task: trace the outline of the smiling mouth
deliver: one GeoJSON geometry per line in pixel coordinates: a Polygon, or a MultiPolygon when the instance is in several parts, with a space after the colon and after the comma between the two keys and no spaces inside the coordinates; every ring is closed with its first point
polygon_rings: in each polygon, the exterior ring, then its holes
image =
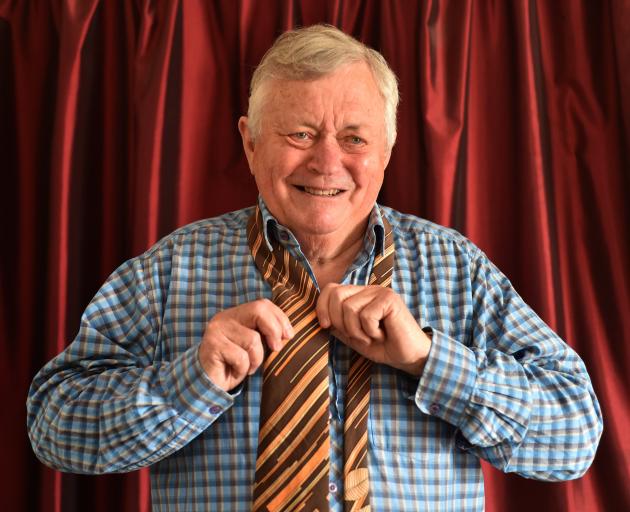
{"type": "Polygon", "coordinates": [[[318,196],[329,197],[333,197],[345,191],[339,189],[334,188],[328,189],[322,189],[314,188],[303,186],[297,186],[298,189],[311,195],[318,196]]]}

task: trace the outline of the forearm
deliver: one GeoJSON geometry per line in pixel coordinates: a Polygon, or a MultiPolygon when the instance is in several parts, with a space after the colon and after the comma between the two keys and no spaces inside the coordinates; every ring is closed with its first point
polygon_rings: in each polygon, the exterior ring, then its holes
{"type": "Polygon", "coordinates": [[[34,380],[27,403],[29,435],[36,455],[45,463],[57,469],[80,473],[98,473],[130,471],[154,463],[184,446],[212,424],[233,402],[232,397],[209,382],[198,361],[197,348],[193,347],[170,362],[157,363],[143,368],[120,365],[119,361],[107,369],[99,360],[99,369],[90,370],[89,364],[71,362],[71,357],[64,353],[47,365],[34,380]]]}
{"type": "Polygon", "coordinates": [[[494,349],[482,350],[477,347],[468,347],[437,332],[433,336],[433,345],[415,397],[416,404],[424,412],[440,418],[458,427],[457,444],[459,448],[472,451],[503,471],[516,472],[528,477],[549,480],[565,480],[581,476],[591,464],[602,429],[601,413],[586,372],[576,355],[567,346],[565,354],[554,359],[538,359],[533,355],[510,354],[494,349]],[[572,371],[567,371],[567,365],[571,365],[572,371]]]}

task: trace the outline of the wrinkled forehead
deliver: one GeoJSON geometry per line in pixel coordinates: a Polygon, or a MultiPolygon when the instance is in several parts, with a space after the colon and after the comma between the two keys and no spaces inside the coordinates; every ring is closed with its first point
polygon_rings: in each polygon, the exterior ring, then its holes
{"type": "Polygon", "coordinates": [[[384,126],[384,101],[368,66],[354,65],[345,67],[317,78],[302,80],[272,79],[261,85],[265,88],[261,116],[261,122],[279,122],[285,120],[291,122],[307,121],[311,123],[329,122],[380,127],[384,126]]]}

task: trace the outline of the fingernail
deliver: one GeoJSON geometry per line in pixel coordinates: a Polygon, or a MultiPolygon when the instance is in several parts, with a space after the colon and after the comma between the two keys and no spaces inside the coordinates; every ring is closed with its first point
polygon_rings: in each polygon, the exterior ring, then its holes
{"type": "Polygon", "coordinates": [[[292,338],[294,335],[293,329],[291,324],[287,324],[284,326],[283,337],[288,340],[292,338]]]}

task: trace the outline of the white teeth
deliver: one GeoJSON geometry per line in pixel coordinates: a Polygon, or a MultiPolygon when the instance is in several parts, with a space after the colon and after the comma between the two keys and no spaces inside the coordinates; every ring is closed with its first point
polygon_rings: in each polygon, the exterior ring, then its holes
{"type": "Polygon", "coordinates": [[[324,196],[332,196],[337,195],[340,191],[340,189],[325,189],[327,190],[320,189],[316,189],[308,187],[304,187],[305,192],[306,192],[313,195],[324,196]]]}

